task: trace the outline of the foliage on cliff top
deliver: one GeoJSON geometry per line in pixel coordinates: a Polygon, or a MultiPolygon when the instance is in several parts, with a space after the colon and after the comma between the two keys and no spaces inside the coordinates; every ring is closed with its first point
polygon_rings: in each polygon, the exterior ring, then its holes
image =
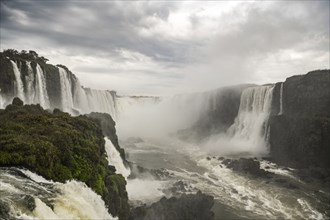
{"type": "Polygon", "coordinates": [[[39,56],[38,53],[32,50],[26,51],[27,50],[23,50],[20,52],[14,49],[5,49],[7,50],[3,50],[3,52],[0,52],[0,55],[3,56],[11,58],[16,58],[18,57],[22,59],[30,61],[34,61],[42,63],[46,63],[48,60],[48,59],[42,56],[39,56]]]}
{"type": "Polygon", "coordinates": [[[128,214],[127,193],[125,187],[125,179],[120,175],[115,174],[113,170],[109,169],[105,154],[104,139],[100,126],[91,119],[85,116],[72,117],[68,114],[54,109],[54,114],[42,109],[41,105],[23,105],[23,102],[16,97],[12,104],[7,106],[5,110],[0,110],[0,166],[14,166],[25,167],[47,178],[55,181],[64,182],[70,179],[75,179],[84,182],[96,192],[101,195],[108,207],[111,214],[118,215],[123,219],[127,218],[128,214]]]}

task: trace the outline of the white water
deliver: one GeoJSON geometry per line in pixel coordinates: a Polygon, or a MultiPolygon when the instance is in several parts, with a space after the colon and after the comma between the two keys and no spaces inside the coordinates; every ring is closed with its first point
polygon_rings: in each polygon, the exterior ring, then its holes
{"type": "Polygon", "coordinates": [[[18,68],[17,65],[14,61],[10,60],[12,64],[13,68],[14,76],[15,74],[16,88],[15,95],[20,98],[20,99],[24,101],[25,100],[24,97],[24,88],[23,83],[21,77],[21,73],[18,68]]]}
{"type": "Polygon", "coordinates": [[[106,91],[90,89],[84,89],[84,91],[86,95],[88,106],[88,112],[101,112],[110,114],[113,118],[114,120],[116,117],[115,101],[113,95],[109,92],[111,91],[106,91]]]}
{"type": "Polygon", "coordinates": [[[278,114],[281,115],[283,114],[283,83],[284,85],[283,81],[281,84],[280,91],[280,109],[278,114]]]}
{"type": "Polygon", "coordinates": [[[117,173],[122,174],[127,180],[127,178],[130,174],[130,169],[125,167],[123,160],[120,155],[120,154],[109,139],[107,138],[105,138],[105,149],[108,156],[108,159],[109,165],[115,166],[117,173]]]}
{"type": "Polygon", "coordinates": [[[46,109],[50,107],[50,104],[47,92],[46,85],[46,81],[44,76],[43,71],[39,65],[38,63],[36,66],[36,96],[37,100],[35,102],[40,104],[42,107],[46,109]]]}
{"type": "Polygon", "coordinates": [[[0,109],[3,109],[5,106],[5,100],[2,96],[1,92],[1,88],[0,90],[0,109]]]}
{"type": "Polygon", "coordinates": [[[25,97],[25,102],[29,104],[30,104],[34,103],[35,95],[35,88],[34,86],[35,82],[35,78],[33,70],[31,66],[31,62],[26,61],[27,69],[27,75],[25,77],[25,81],[26,89],[25,87],[26,92],[25,97]]]}
{"type": "Polygon", "coordinates": [[[72,90],[71,79],[70,79],[68,74],[64,68],[58,67],[59,71],[60,80],[61,90],[61,95],[62,107],[63,111],[71,112],[73,108],[73,99],[72,90]]]}
{"type": "Polygon", "coordinates": [[[270,114],[273,91],[273,85],[269,86],[260,86],[247,88],[243,90],[240,103],[239,111],[233,125],[229,128],[227,132],[212,137],[205,143],[205,147],[212,152],[218,153],[222,155],[241,154],[248,154],[256,156],[261,156],[268,153],[268,146],[267,142],[268,130],[268,119],[270,114]]]}
{"type": "MultiPolygon", "coordinates": [[[[1,170],[0,175],[0,193],[6,193],[0,197],[0,201],[10,204],[11,215],[20,219],[82,219],[109,219],[107,220],[118,219],[112,217],[108,212],[104,202],[99,195],[98,195],[85,185],[84,183],[72,180],[65,183],[60,183],[46,180],[42,177],[34,173],[27,170],[20,170],[33,180],[11,173],[6,170],[1,170]],[[36,208],[31,212],[19,203],[15,203],[27,195],[32,196],[35,200],[36,208]],[[52,208],[44,201],[49,201],[52,200],[53,208],[52,208]]],[[[15,167],[13,170],[17,170],[15,167]]]]}

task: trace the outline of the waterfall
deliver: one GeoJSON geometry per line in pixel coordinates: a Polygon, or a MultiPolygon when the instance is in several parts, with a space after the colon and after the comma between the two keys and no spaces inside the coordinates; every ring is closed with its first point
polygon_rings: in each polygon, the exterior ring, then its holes
{"type": "Polygon", "coordinates": [[[233,125],[229,128],[228,133],[232,138],[243,142],[253,148],[260,150],[266,150],[267,142],[268,119],[270,114],[273,91],[274,85],[260,86],[248,88],[244,90],[241,96],[241,99],[238,116],[237,116],[233,125]]]}
{"type": "Polygon", "coordinates": [[[1,94],[1,88],[0,91],[0,109],[3,109],[5,106],[5,101],[1,94]]]}
{"type": "Polygon", "coordinates": [[[73,100],[74,107],[81,113],[89,113],[89,107],[86,93],[82,86],[81,85],[79,80],[76,80],[75,85],[76,85],[74,89],[73,100]]]}
{"type": "Polygon", "coordinates": [[[122,159],[119,152],[117,150],[112,143],[108,138],[105,138],[105,147],[108,158],[109,165],[115,166],[117,172],[121,174],[126,178],[130,175],[130,169],[126,168],[122,159]]]}
{"type": "MultiPolygon", "coordinates": [[[[0,193],[1,191],[0,204],[4,207],[9,207],[8,219],[92,219],[106,219],[113,220],[118,219],[113,217],[109,214],[106,206],[100,195],[98,195],[84,183],[73,180],[62,183],[50,181],[28,170],[13,168],[0,168],[0,193]],[[32,199],[35,203],[35,207],[31,208],[30,204],[32,199]]],[[[0,216],[0,219],[6,219],[6,209],[3,209],[1,214],[5,214],[5,216],[0,216]]]]}
{"type": "Polygon", "coordinates": [[[16,85],[16,91],[15,95],[19,97],[21,100],[25,101],[24,96],[24,87],[21,77],[21,73],[18,68],[16,63],[14,61],[10,60],[11,64],[12,63],[14,75],[15,75],[16,85]]]}
{"type": "Polygon", "coordinates": [[[89,112],[95,111],[96,112],[109,113],[115,120],[116,116],[115,101],[113,96],[110,91],[105,91],[90,89],[84,89],[86,95],[89,108],[89,112]]]}
{"type": "Polygon", "coordinates": [[[71,111],[73,107],[73,99],[72,92],[71,81],[66,71],[66,70],[61,67],[58,67],[59,71],[60,78],[61,92],[62,110],[64,111],[71,112],[71,111]]]}
{"type": "Polygon", "coordinates": [[[284,85],[283,81],[281,84],[280,91],[280,109],[278,114],[281,115],[283,114],[283,83],[284,85]]]}
{"type": "Polygon", "coordinates": [[[31,62],[26,61],[27,68],[27,72],[28,71],[26,76],[25,77],[26,92],[25,96],[25,100],[27,104],[31,104],[34,103],[35,94],[35,90],[34,85],[35,79],[32,67],[31,66],[31,62]]]}
{"type": "Polygon", "coordinates": [[[45,78],[43,74],[43,71],[39,65],[38,63],[36,66],[36,87],[35,92],[36,90],[36,96],[37,100],[35,102],[40,104],[45,109],[50,107],[50,104],[47,92],[46,86],[46,82],[45,78]]]}

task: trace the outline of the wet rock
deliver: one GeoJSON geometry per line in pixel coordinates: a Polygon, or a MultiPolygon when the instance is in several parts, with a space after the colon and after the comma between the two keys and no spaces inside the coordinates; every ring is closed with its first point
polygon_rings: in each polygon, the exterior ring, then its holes
{"type": "Polygon", "coordinates": [[[33,211],[36,207],[35,200],[31,195],[25,195],[23,198],[23,202],[25,207],[27,207],[29,211],[33,211]]]}
{"type": "Polygon", "coordinates": [[[13,219],[15,218],[11,218],[9,214],[10,210],[10,208],[8,204],[0,200],[0,219],[13,219]]]}
{"type": "Polygon", "coordinates": [[[222,161],[222,165],[223,164],[227,166],[233,161],[230,159],[225,159],[222,161]]]}
{"type": "Polygon", "coordinates": [[[218,157],[218,160],[224,160],[224,157],[218,157]]]}
{"type": "Polygon", "coordinates": [[[255,176],[256,177],[269,178],[273,177],[271,173],[260,168],[260,162],[256,160],[249,158],[241,158],[237,160],[235,160],[225,159],[223,162],[224,165],[233,170],[241,173],[248,174],[255,176]]]}
{"type": "Polygon", "coordinates": [[[130,220],[167,220],[171,219],[176,220],[193,219],[197,219],[210,220],[214,218],[214,214],[211,210],[214,203],[213,197],[204,194],[199,191],[195,194],[185,194],[178,198],[172,197],[168,199],[164,197],[159,201],[149,206],[141,206],[133,209],[131,212],[130,220]]]}
{"type": "Polygon", "coordinates": [[[246,196],[241,197],[242,200],[248,200],[248,197],[246,196]]]}
{"type": "Polygon", "coordinates": [[[208,160],[212,160],[211,159],[209,156],[205,158],[208,160]]]}

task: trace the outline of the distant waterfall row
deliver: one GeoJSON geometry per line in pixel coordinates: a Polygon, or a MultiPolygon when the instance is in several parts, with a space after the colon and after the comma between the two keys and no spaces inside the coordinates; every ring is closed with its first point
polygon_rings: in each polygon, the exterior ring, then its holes
{"type": "MultiPolygon", "coordinates": [[[[10,60],[13,70],[15,79],[14,84],[14,97],[16,96],[28,104],[40,104],[44,109],[53,108],[58,108],[72,114],[83,114],[93,112],[101,112],[110,114],[114,118],[116,118],[115,98],[115,94],[109,91],[96,90],[82,87],[78,79],[75,78],[62,67],[58,67],[58,76],[59,80],[48,81],[48,83],[55,84],[59,84],[60,91],[54,91],[54,85],[47,85],[47,73],[41,68],[39,64],[33,69],[30,62],[26,61],[27,70],[25,70],[23,74],[22,65],[10,60]],[[55,98],[47,95],[52,92],[55,93],[55,98]],[[55,99],[60,99],[57,103],[55,99]]],[[[11,102],[12,97],[4,97],[0,92],[0,109],[11,102]]],[[[51,73],[56,75],[56,72],[51,73]]]]}
{"type": "Polygon", "coordinates": [[[22,79],[22,75],[20,70],[15,62],[11,60],[15,77],[15,86],[16,88],[15,95],[21,99],[27,104],[38,103],[43,107],[45,108],[49,108],[50,106],[49,100],[46,88],[46,81],[44,76],[43,71],[39,65],[38,63],[36,66],[36,72],[34,73],[32,68],[30,62],[26,63],[28,68],[27,73],[27,75],[22,79]],[[26,83],[23,83],[23,79],[24,81],[26,83]]]}

